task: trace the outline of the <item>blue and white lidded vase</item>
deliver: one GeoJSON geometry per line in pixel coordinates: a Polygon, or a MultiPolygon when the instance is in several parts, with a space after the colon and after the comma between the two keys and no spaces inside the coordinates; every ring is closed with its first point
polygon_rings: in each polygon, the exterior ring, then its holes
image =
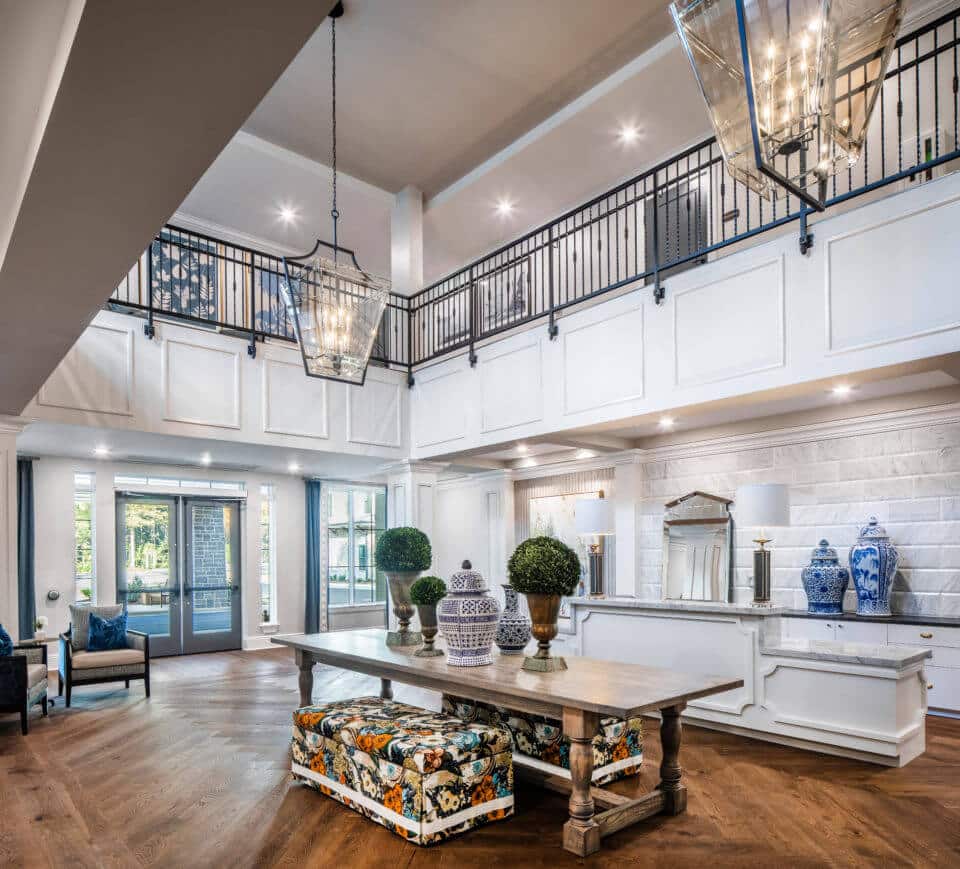
{"type": "Polygon", "coordinates": [[[850,576],[848,569],[840,564],[836,549],[830,547],[827,539],[821,539],[817,547],[813,550],[810,564],[802,570],[802,581],[808,602],[808,612],[822,614],[842,614],[843,598],[849,582],[850,576]]]}
{"type": "Polygon", "coordinates": [[[438,603],[438,623],[447,647],[447,661],[450,665],[466,667],[492,664],[492,649],[499,618],[499,604],[488,594],[486,585],[481,573],[473,569],[469,560],[462,562],[462,570],[453,574],[447,584],[447,595],[438,603]]]}
{"type": "Polygon", "coordinates": [[[532,626],[530,617],[520,609],[518,594],[508,582],[503,585],[505,600],[505,608],[500,618],[495,639],[502,655],[522,655],[532,636],[532,626]]]}
{"type": "Polygon", "coordinates": [[[876,517],[871,517],[869,523],[861,529],[857,543],[851,548],[849,556],[850,570],[858,598],[857,615],[872,617],[891,616],[890,597],[899,559],[899,553],[891,542],[885,529],[879,525],[876,517]]]}

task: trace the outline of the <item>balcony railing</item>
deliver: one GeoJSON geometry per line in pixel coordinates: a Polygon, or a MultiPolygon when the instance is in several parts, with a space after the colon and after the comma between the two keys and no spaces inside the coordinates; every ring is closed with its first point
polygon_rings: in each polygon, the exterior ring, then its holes
{"type": "MultiPolygon", "coordinates": [[[[708,260],[725,248],[800,218],[803,210],[795,196],[766,201],[727,174],[716,140],[709,139],[641,174],[455,272],[411,297],[411,362],[415,366],[457,350],[472,349],[477,342],[525,324],[547,319],[551,336],[555,333],[555,317],[562,310],[638,281],[652,284],[659,300],[670,274],[708,260]]],[[[949,169],[945,164],[960,157],[958,146],[958,10],[954,11],[898,40],[859,163],[829,181],[829,207],[893,183],[919,183],[949,169]]],[[[843,70],[837,100],[849,101],[867,82],[869,59],[843,70]]]]}
{"type": "MultiPolygon", "coordinates": [[[[659,301],[672,274],[713,258],[723,250],[802,218],[801,237],[808,213],[794,196],[765,201],[728,174],[715,140],[711,138],[646,171],[447,276],[409,298],[392,294],[371,357],[378,364],[407,369],[467,348],[473,363],[476,343],[530,323],[546,321],[553,336],[557,315],[571,307],[632,284],[650,284],[659,301]]],[[[828,209],[893,184],[919,184],[957,168],[960,119],[958,64],[960,9],[899,38],[859,163],[829,180],[828,209]]],[[[146,312],[149,330],[156,316],[186,320],[248,337],[252,353],[262,339],[296,340],[280,295],[281,259],[274,255],[173,226],[166,226],[111,297],[111,303],[146,312]]],[[[837,100],[847,100],[866,85],[870,59],[845,69],[837,100]]]]}
{"type": "MultiPolygon", "coordinates": [[[[266,338],[295,342],[296,336],[280,292],[283,265],[280,257],[168,224],[159,232],[150,247],[130,270],[109,300],[112,305],[139,310],[147,314],[149,334],[155,316],[183,320],[248,338],[251,355],[255,354],[256,344],[266,338]]],[[[409,368],[409,301],[407,297],[391,294],[372,352],[372,361],[381,365],[409,368]]]]}

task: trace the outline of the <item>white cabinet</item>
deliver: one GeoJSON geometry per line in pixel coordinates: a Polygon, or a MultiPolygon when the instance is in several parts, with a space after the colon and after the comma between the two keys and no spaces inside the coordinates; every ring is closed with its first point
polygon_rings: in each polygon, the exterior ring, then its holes
{"type": "Polygon", "coordinates": [[[885,645],[888,641],[888,624],[853,621],[837,621],[836,640],[841,641],[885,645]]]}
{"type": "Polygon", "coordinates": [[[784,618],[783,623],[785,636],[789,638],[877,644],[886,644],[888,625],[828,618],[784,618]]]}

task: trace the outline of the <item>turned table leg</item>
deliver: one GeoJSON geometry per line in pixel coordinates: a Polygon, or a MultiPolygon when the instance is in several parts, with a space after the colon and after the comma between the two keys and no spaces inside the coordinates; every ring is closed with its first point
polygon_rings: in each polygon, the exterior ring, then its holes
{"type": "Polygon", "coordinates": [[[392,683],[390,679],[384,678],[380,678],[381,683],[380,698],[386,700],[392,700],[393,696],[392,683]]]}
{"type": "Polygon", "coordinates": [[[663,813],[675,815],[685,812],[687,805],[687,788],[681,784],[682,769],[678,759],[682,733],[681,716],[685,703],[661,709],[661,724],[660,728],[662,751],[662,760],[660,768],[660,782],[659,789],[664,795],[663,813]]]}
{"type": "Polygon", "coordinates": [[[563,848],[579,856],[586,856],[600,849],[600,828],[594,819],[594,801],[591,794],[593,766],[593,754],[592,741],[599,728],[599,716],[595,713],[569,708],[563,708],[563,733],[571,739],[570,758],[571,792],[569,803],[569,819],[563,827],[563,848]]]}
{"type": "Polygon", "coordinates": [[[314,660],[310,654],[299,649],[296,649],[296,660],[299,671],[299,704],[301,708],[312,704],[313,679],[313,672],[314,660]]]}

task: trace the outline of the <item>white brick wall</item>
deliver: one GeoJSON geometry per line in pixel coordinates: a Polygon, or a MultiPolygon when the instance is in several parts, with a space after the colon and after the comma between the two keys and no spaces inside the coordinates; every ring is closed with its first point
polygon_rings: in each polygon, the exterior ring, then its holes
{"type": "MultiPolygon", "coordinates": [[[[877,425],[865,421],[861,432],[847,424],[819,427],[815,436],[801,429],[793,435],[771,433],[763,438],[774,446],[756,446],[756,439],[744,438],[741,446],[727,439],[713,450],[709,444],[696,444],[686,452],[678,446],[650,451],[644,468],[638,529],[641,565],[637,593],[642,597],[659,597],[663,503],[697,489],[732,498],[738,485],[753,482],[779,482],[791,485],[791,527],[774,531],[774,600],[795,609],[807,608],[800,575],[819,539],[828,538],[844,562],[861,526],[874,514],[887,529],[902,555],[891,604],[896,612],[960,617],[960,422],[936,422],[907,413],[900,418],[884,420],[888,430],[876,432],[877,425]]],[[[735,600],[748,602],[752,597],[752,529],[738,527],[735,536],[735,600]]],[[[855,609],[855,594],[848,590],[847,609],[855,609]]]]}

